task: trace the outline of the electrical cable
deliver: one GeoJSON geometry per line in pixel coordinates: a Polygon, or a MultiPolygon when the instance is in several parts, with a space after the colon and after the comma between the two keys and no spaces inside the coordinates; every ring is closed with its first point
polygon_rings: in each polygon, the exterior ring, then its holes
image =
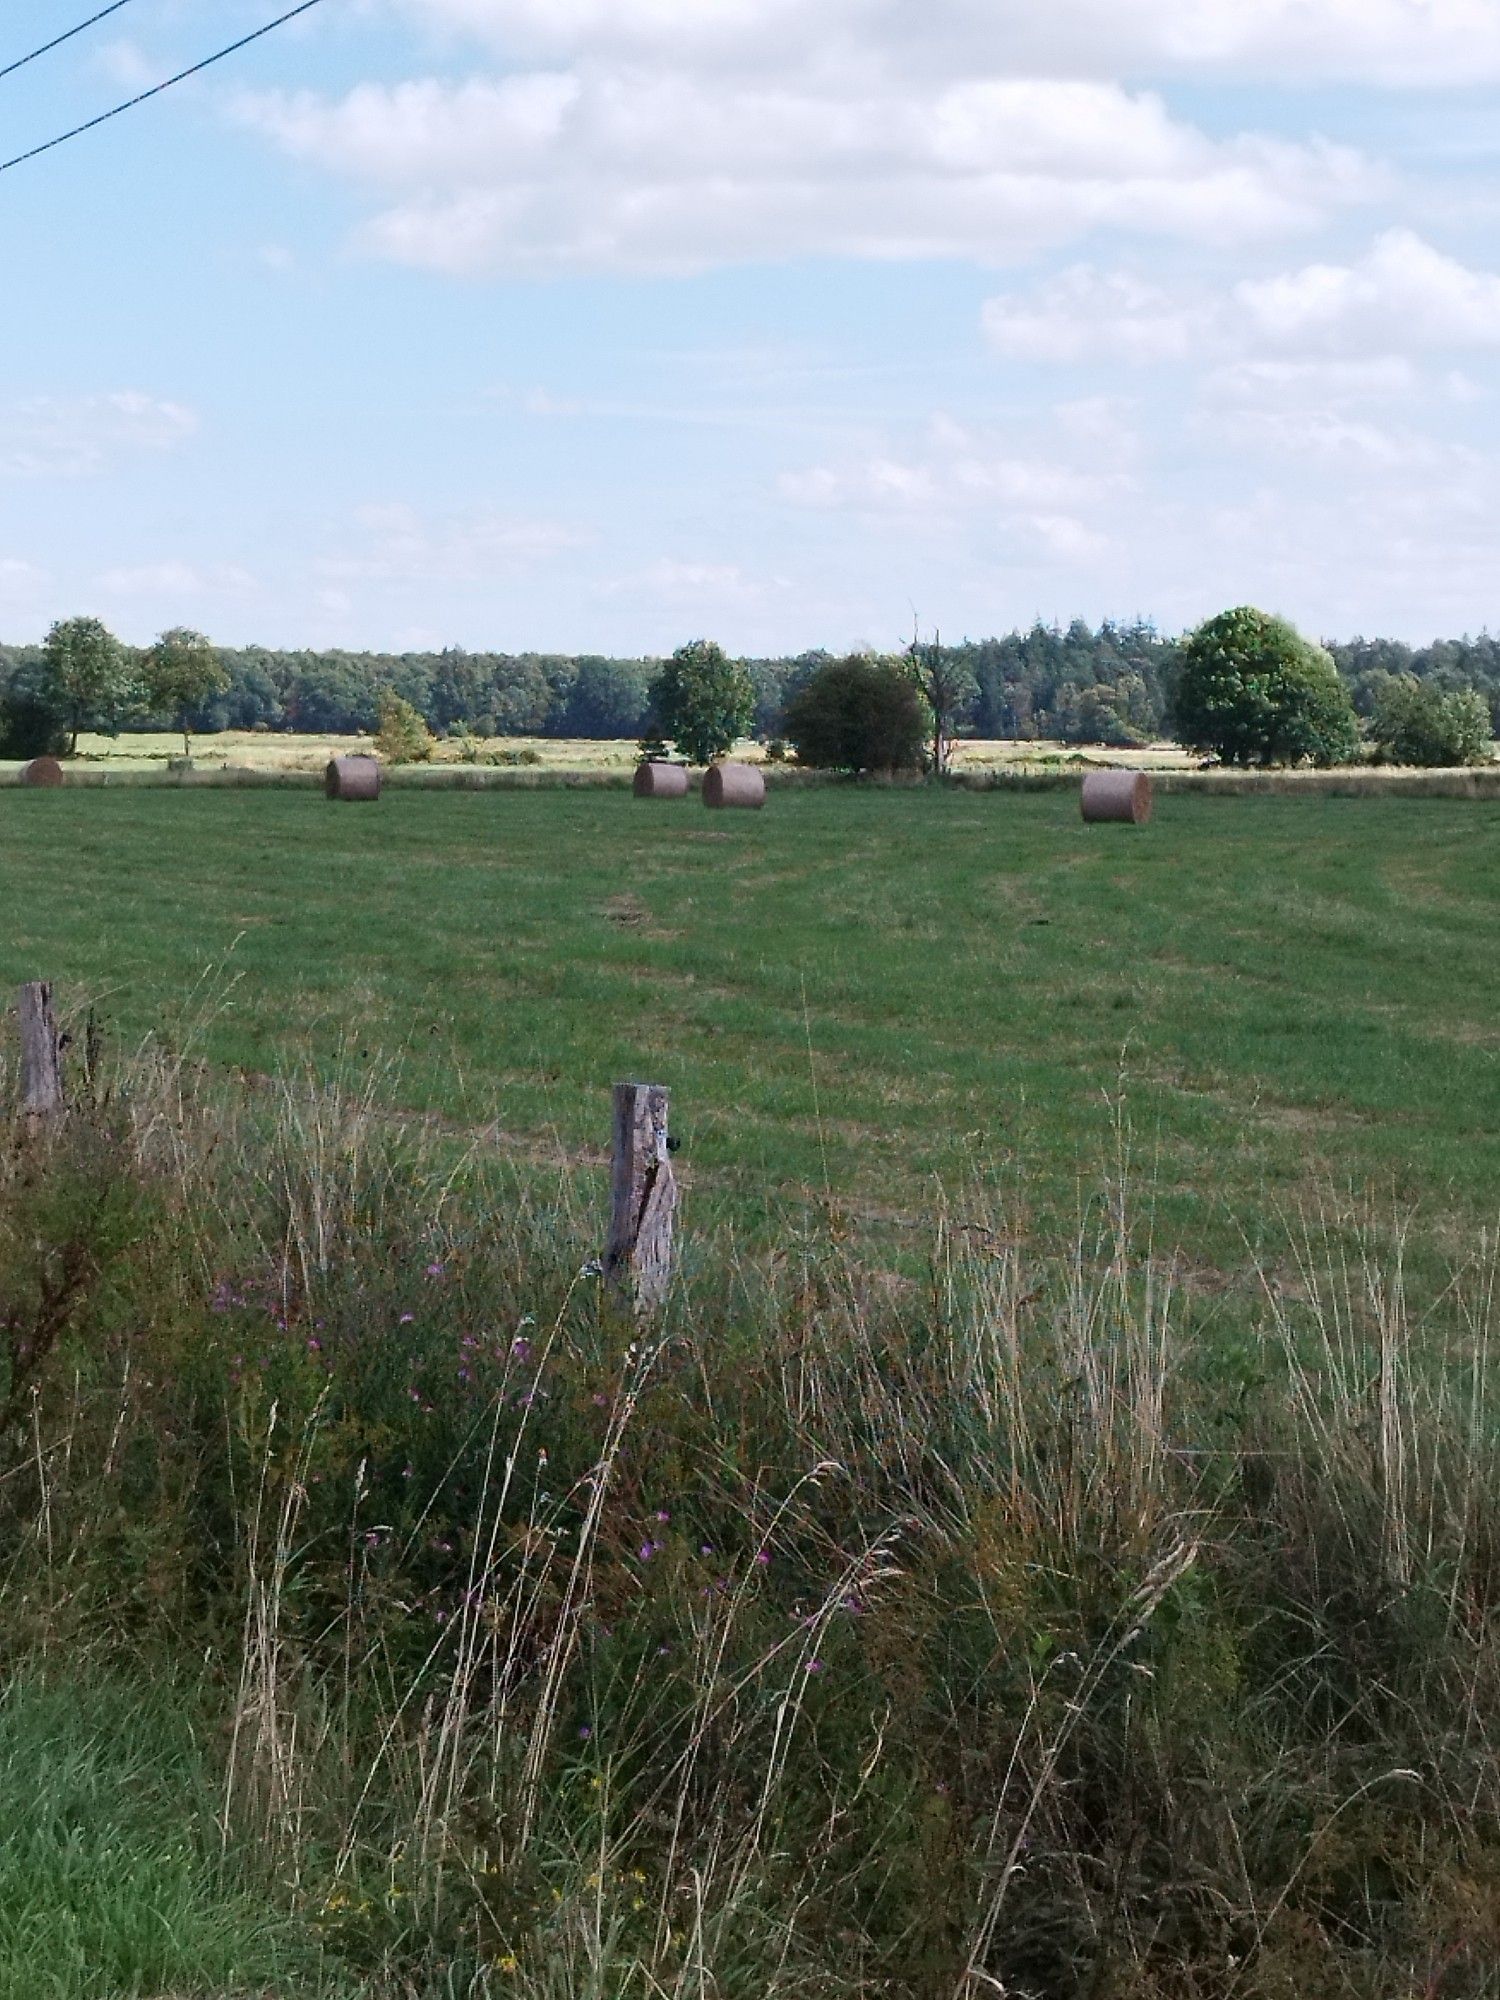
{"type": "Polygon", "coordinates": [[[322,4],[322,0],[302,0],[300,4],[220,50],[172,76],[72,129],[0,163],[0,173],[4,173],[85,133],[209,68],[295,18],[322,4]]]}
{"type": "Polygon", "coordinates": [[[131,0],[111,0],[111,4],[107,5],[84,21],[0,69],[0,81],[81,33],[91,26],[129,4],[131,0]]]}

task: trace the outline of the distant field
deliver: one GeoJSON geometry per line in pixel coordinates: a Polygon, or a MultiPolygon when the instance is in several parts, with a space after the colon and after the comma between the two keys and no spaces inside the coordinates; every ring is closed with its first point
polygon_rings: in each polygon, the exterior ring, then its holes
{"type": "Polygon", "coordinates": [[[4,981],[50,975],[70,1002],[94,996],[124,1037],[199,1021],[207,1059],[260,1076],[303,1058],[353,1079],[377,1069],[384,1102],[487,1132],[524,1158],[596,1167],[613,1079],[648,1075],[672,1085],[698,1212],[780,1232],[831,1194],[852,1227],[903,1256],[925,1247],[936,1187],[976,1215],[976,1178],[1000,1184],[1009,1202],[1066,1218],[1112,1160],[1122,1111],[1159,1240],[1210,1266],[1244,1268],[1248,1242],[1334,1189],[1366,1191],[1382,1224],[1415,1210],[1415,1239],[1457,1250],[1500,1212],[1500,1021],[1495,1008],[1500,803],[1399,800],[1165,798],[1151,829],[1084,829],[1072,793],[1013,796],[836,788],[780,794],[765,814],[706,816],[698,805],[648,808],[619,793],[392,794],[376,809],[330,806],[315,793],[7,792],[1,800],[8,921],[0,952],[4,981]]]}
{"type": "MultiPolygon", "coordinates": [[[[262,770],[318,771],[333,754],[372,750],[369,736],[284,735],[265,732],[234,731],[194,738],[193,756],[196,766],[209,769],[225,765],[262,770]]],[[[1061,744],[971,741],[958,745],[955,763],[962,770],[991,770],[1038,763],[1127,761],[1162,770],[1190,768],[1195,760],[1173,745],[1161,745],[1129,754],[1094,748],[1081,751],[1061,744]]],[[[481,762],[535,760],[534,768],[559,771],[629,771],[640,757],[635,741],[507,737],[480,741],[478,752],[481,762]]],[[[113,738],[87,734],[79,740],[80,761],[88,766],[143,772],[183,756],[180,734],[131,734],[113,738]]],[[[440,741],[433,760],[444,765],[465,761],[458,743],[440,741]]],[[[736,754],[754,762],[763,759],[763,747],[747,742],[736,754]]]]}

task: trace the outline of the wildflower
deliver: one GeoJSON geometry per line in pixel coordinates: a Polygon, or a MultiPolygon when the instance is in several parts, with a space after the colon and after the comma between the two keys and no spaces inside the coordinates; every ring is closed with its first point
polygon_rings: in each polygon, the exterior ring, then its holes
{"type": "Polygon", "coordinates": [[[609,1400],[604,1394],[596,1392],[591,1399],[596,1407],[607,1407],[609,1400]]]}
{"type": "Polygon", "coordinates": [[[639,1560],[644,1564],[650,1561],[657,1552],[657,1545],[650,1540],[641,1545],[638,1551],[639,1560]]]}
{"type": "Polygon", "coordinates": [[[670,1512],[666,1510],[658,1510],[655,1517],[658,1522],[665,1524],[670,1522],[671,1518],[670,1512]]]}
{"type": "Polygon", "coordinates": [[[308,1351],[321,1351],[322,1343],[315,1337],[309,1337],[306,1343],[308,1351]]]}
{"type": "Polygon", "coordinates": [[[399,1324],[404,1325],[413,1323],[415,1319],[415,1313],[408,1311],[402,1313],[399,1317],[399,1324]]]}
{"type": "Polygon", "coordinates": [[[819,1660],[815,1659],[804,1662],[804,1672],[811,1676],[824,1671],[823,1663],[819,1660]]]}
{"type": "Polygon", "coordinates": [[[519,1962],[514,1953],[507,1953],[491,1961],[493,1969],[508,1975],[516,1973],[519,1968],[519,1962]]]}
{"type": "Polygon", "coordinates": [[[771,1562],[771,1557],[769,1551],[763,1548],[756,1553],[755,1562],[758,1566],[769,1566],[771,1562]]]}
{"type": "Polygon", "coordinates": [[[714,1550],[712,1546],[707,1544],[702,1544],[699,1551],[701,1557],[710,1557],[714,1554],[714,1550]]]}
{"type": "Polygon", "coordinates": [[[593,1733],[591,1725],[586,1724],[579,1726],[578,1733],[579,1739],[583,1741],[587,1741],[591,1739],[593,1733]]]}
{"type": "Polygon", "coordinates": [[[432,1261],[426,1267],[426,1275],[432,1279],[440,1279],[446,1275],[446,1267],[441,1261],[432,1261]]]}
{"type": "Polygon", "coordinates": [[[517,1360],[524,1363],[530,1360],[532,1351],[531,1343],[523,1337],[518,1337],[511,1343],[511,1355],[517,1360]]]}

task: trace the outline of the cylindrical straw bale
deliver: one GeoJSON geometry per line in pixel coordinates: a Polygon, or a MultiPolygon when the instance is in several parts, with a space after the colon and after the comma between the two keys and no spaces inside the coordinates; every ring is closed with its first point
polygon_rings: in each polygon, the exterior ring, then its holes
{"type": "Polygon", "coordinates": [[[765,781],[760,771],[753,766],[741,763],[714,763],[705,773],[702,789],[705,806],[715,809],[730,808],[758,809],[764,806],[766,795],[765,781]]]}
{"type": "Polygon", "coordinates": [[[1153,785],[1149,774],[1139,771],[1113,769],[1091,772],[1085,777],[1082,789],[1082,816],[1086,823],[1118,822],[1142,825],[1150,820],[1153,807],[1153,785]]]}
{"type": "Polygon", "coordinates": [[[377,800],[380,794],[381,784],[380,764],[376,758],[365,755],[334,757],[327,765],[325,777],[326,794],[330,799],[353,800],[377,800]]]}
{"type": "Polygon", "coordinates": [[[640,763],[636,769],[633,788],[636,798],[661,799],[679,799],[687,795],[689,788],[687,770],[683,765],[649,760],[640,763]]]}
{"type": "Polygon", "coordinates": [[[20,783],[25,786],[44,787],[58,787],[65,783],[65,769],[57,758],[47,755],[43,755],[32,760],[24,766],[20,774],[20,783]]]}

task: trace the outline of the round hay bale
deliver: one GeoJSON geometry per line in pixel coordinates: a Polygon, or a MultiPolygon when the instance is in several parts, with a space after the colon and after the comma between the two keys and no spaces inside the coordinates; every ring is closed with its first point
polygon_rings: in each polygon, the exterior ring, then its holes
{"type": "Polygon", "coordinates": [[[43,755],[32,760],[24,766],[19,776],[19,782],[25,786],[52,788],[62,786],[66,779],[64,767],[57,758],[47,755],[43,755]]]}
{"type": "Polygon", "coordinates": [[[648,760],[640,763],[636,768],[633,785],[634,796],[638,798],[659,799],[679,799],[686,796],[689,789],[688,774],[684,765],[648,760]]]}
{"type": "Polygon", "coordinates": [[[1115,822],[1142,825],[1150,820],[1153,807],[1153,783],[1148,773],[1138,771],[1114,769],[1091,772],[1084,779],[1081,798],[1083,819],[1087,823],[1115,822]]]}
{"type": "Polygon", "coordinates": [[[758,809],[764,806],[766,795],[765,781],[760,771],[751,765],[730,762],[711,765],[705,774],[702,788],[704,805],[712,809],[737,808],[758,809]]]}
{"type": "Polygon", "coordinates": [[[345,800],[377,800],[380,794],[381,784],[380,765],[375,757],[363,755],[334,757],[326,767],[325,788],[327,798],[345,800]]]}

